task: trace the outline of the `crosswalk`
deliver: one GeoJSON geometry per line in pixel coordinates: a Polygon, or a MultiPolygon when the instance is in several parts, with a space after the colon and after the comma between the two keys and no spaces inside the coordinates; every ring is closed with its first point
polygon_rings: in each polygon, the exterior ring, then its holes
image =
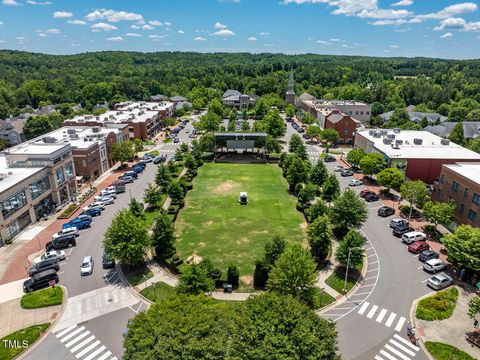
{"type": "Polygon", "coordinates": [[[74,355],[76,359],[83,360],[118,360],[100,341],[83,326],[75,325],[62,330],[55,334],[56,338],[74,355]]]}
{"type": "Polygon", "coordinates": [[[415,357],[415,356],[420,349],[408,340],[398,335],[399,334],[394,334],[379,352],[374,358],[376,360],[410,360],[415,357]]]}
{"type": "Polygon", "coordinates": [[[320,155],[320,153],[319,152],[311,151],[307,151],[307,154],[313,157],[319,157],[320,155]]]}
{"type": "Polygon", "coordinates": [[[394,327],[395,331],[401,331],[406,321],[406,318],[402,316],[398,316],[396,313],[390,312],[386,309],[380,307],[374,304],[370,304],[367,300],[359,307],[358,314],[366,317],[384,325],[389,328],[394,327]]]}

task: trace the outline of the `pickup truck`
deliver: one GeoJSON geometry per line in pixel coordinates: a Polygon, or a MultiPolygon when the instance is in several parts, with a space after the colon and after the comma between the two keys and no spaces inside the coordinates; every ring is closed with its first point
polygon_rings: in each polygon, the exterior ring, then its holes
{"type": "Polygon", "coordinates": [[[81,230],[87,228],[91,226],[92,220],[91,216],[85,215],[81,215],[71,220],[70,222],[63,224],[62,228],[65,229],[65,228],[74,227],[81,230]]]}

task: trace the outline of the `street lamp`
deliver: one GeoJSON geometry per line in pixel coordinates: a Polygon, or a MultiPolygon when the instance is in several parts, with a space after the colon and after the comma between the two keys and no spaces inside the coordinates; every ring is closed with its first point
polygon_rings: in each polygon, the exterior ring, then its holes
{"type": "Polygon", "coordinates": [[[352,247],[348,249],[347,265],[346,270],[344,284],[344,289],[346,297],[348,298],[347,295],[347,283],[348,273],[350,261],[351,251],[355,249],[358,249],[363,250],[363,247],[352,247]]]}

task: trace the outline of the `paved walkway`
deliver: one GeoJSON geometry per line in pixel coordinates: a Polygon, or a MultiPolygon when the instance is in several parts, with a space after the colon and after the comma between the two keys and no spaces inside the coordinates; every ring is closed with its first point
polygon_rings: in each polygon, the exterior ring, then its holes
{"type": "Polygon", "coordinates": [[[423,341],[434,341],[449,344],[470,354],[473,358],[480,359],[480,348],[472,346],[465,338],[465,334],[473,330],[473,320],[469,318],[467,314],[468,310],[468,300],[475,296],[473,292],[457,287],[459,291],[459,296],[455,310],[452,316],[447,319],[439,321],[426,321],[416,319],[417,328],[420,336],[423,341]]]}
{"type": "Polygon", "coordinates": [[[325,283],[326,279],[334,272],[338,264],[334,258],[333,254],[335,254],[337,247],[338,249],[339,242],[334,240],[332,248],[332,256],[327,262],[325,266],[319,273],[316,283],[317,286],[333,297],[338,301],[343,295],[339,293],[334,289],[325,283]]]}

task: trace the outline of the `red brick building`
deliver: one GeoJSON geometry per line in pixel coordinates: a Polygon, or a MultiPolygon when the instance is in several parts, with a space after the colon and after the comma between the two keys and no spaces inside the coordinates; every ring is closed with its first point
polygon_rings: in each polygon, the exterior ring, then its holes
{"type": "Polygon", "coordinates": [[[339,135],[338,143],[347,144],[353,144],[354,139],[357,129],[362,127],[361,123],[355,119],[350,116],[343,113],[339,110],[334,109],[325,117],[324,128],[327,129],[333,129],[337,131],[339,135]]]}

